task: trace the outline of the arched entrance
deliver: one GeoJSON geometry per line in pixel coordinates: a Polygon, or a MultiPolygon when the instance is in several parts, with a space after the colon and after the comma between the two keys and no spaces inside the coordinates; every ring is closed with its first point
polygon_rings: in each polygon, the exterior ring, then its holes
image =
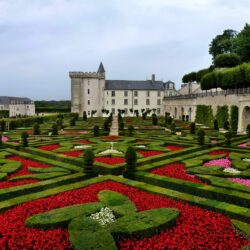
{"type": "Polygon", "coordinates": [[[245,131],[248,124],[250,124],[250,106],[245,106],[242,112],[242,127],[244,131],[245,131]]]}

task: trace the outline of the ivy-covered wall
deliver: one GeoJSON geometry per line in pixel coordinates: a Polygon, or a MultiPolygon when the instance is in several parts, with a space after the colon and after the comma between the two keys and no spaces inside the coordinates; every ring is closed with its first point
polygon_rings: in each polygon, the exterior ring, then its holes
{"type": "Polygon", "coordinates": [[[211,105],[197,105],[196,113],[195,122],[203,124],[209,127],[211,127],[213,126],[213,122],[214,118],[212,109],[211,105]]]}
{"type": "Polygon", "coordinates": [[[238,122],[239,110],[237,106],[233,105],[232,107],[231,105],[230,114],[230,124],[231,130],[235,133],[237,133],[238,127],[238,122]]]}
{"type": "Polygon", "coordinates": [[[220,128],[223,128],[225,124],[225,121],[226,123],[229,119],[228,106],[226,105],[222,106],[217,106],[216,118],[218,122],[220,128]]]}

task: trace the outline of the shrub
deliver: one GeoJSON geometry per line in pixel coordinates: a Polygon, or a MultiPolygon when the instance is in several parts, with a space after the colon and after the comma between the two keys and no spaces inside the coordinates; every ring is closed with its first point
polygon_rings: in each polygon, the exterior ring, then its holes
{"type": "Polygon", "coordinates": [[[40,124],[39,123],[35,123],[33,126],[33,135],[40,135],[40,124]]]}
{"type": "Polygon", "coordinates": [[[104,122],[103,128],[104,126],[104,131],[109,131],[109,119],[106,119],[104,122]]]}
{"type": "Polygon", "coordinates": [[[205,139],[205,133],[203,129],[199,129],[197,134],[198,138],[198,144],[200,145],[204,145],[205,139]]]}
{"type": "Polygon", "coordinates": [[[248,124],[246,128],[247,135],[250,137],[250,124],[248,124]]]}
{"type": "Polygon", "coordinates": [[[168,120],[170,113],[169,112],[165,112],[165,124],[168,124],[168,120]]]}
{"type": "Polygon", "coordinates": [[[225,127],[225,123],[228,121],[229,117],[228,110],[228,106],[226,105],[222,106],[217,106],[216,118],[218,121],[219,127],[222,128],[222,127],[224,128],[225,127]]]}
{"type": "Polygon", "coordinates": [[[172,122],[171,126],[170,127],[172,134],[175,134],[176,130],[176,126],[175,122],[172,122]]]}
{"type": "Polygon", "coordinates": [[[119,125],[119,130],[123,131],[124,129],[124,124],[123,120],[120,120],[119,125]]]}
{"type": "Polygon", "coordinates": [[[125,154],[126,162],[125,169],[124,174],[123,172],[124,177],[131,177],[131,173],[132,175],[135,171],[136,173],[136,167],[137,157],[135,149],[132,147],[128,147],[125,154]]]}
{"type": "Polygon", "coordinates": [[[171,116],[169,116],[168,119],[168,125],[171,125],[172,124],[172,120],[173,120],[171,116]]]}
{"type": "Polygon", "coordinates": [[[95,176],[96,174],[94,170],[93,163],[94,165],[94,154],[92,150],[93,149],[86,149],[84,153],[84,173],[88,176],[95,176]]]}
{"type": "Polygon", "coordinates": [[[56,122],[58,129],[62,129],[63,127],[63,119],[62,118],[58,118],[56,121],[56,122]]]}
{"type": "Polygon", "coordinates": [[[28,147],[28,138],[29,136],[27,132],[22,132],[21,137],[21,142],[23,147],[28,147]]]}
{"type": "Polygon", "coordinates": [[[142,119],[145,120],[146,120],[147,114],[147,112],[144,112],[142,115],[142,119]]]}
{"type": "Polygon", "coordinates": [[[214,121],[214,129],[218,131],[219,129],[218,120],[216,118],[214,121]]]}
{"type": "Polygon", "coordinates": [[[10,121],[9,126],[9,130],[14,130],[16,128],[16,124],[15,121],[11,120],[13,121],[10,121]]]}
{"type": "Polygon", "coordinates": [[[129,125],[128,128],[128,134],[129,136],[133,136],[133,133],[134,129],[133,125],[129,125]]]}
{"type": "Polygon", "coordinates": [[[227,121],[226,120],[223,127],[225,130],[229,130],[229,122],[227,121]]]}
{"type": "Polygon", "coordinates": [[[231,143],[232,133],[233,132],[229,131],[224,134],[225,138],[225,143],[228,147],[231,143]]]}
{"type": "Polygon", "coordinates": [[[223,53],[225,54],[220,54],[216,56],[214,61],[215,67],[223,68],[226,67],[234,67],[240,64],[241,60],[239,56],[235,53],[223,53]]]}
{"type": "Polygon", "coordinates": [[[99,127],[100,126],[96,125],[93,127],[93,131],[94,137],[100,136],[99,135],[99,127]]]}
{"type": "Polygon", "coordinates": [[[193,121],[190,125],[190,132],[191,134],[195,134],[196,128],[196,126],[194,122],[193,121]]]}
{"type": "Polygon", "coordinates": [[[87,114],[85,110],[83,113],[83,120],[86,121],[87,121],[87,114]]]}
{"type": "Polygon", "coordinates": [[[52,130],[51,131],[52,135],[58,135],[58,127],[56,123],[52,124],[52,130]]]}
{"type": "Polygon", "coordinates": [[[73,119],[70,119],[70,126],[75,126],[76,125],[76,121],[75,118],[71,118],[73,119]]]}
{"type": "Polygon", "coordinates": [[[3,132],[6,130],[6,122],[3,120],[1,120],[0,125],[2,133],[3,132]]]}
{"type": "Polygon", "coordinates": [[[152,125],[157,125],[158,123],[158,119],[155,113],[154,115],[153,113],[152,118],[152,125]]]}

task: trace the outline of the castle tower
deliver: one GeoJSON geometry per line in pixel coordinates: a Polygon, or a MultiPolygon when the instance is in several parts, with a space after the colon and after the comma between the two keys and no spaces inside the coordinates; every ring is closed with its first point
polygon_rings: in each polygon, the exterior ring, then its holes
{"type": "Polygon", "coordinates": [[[71,79],[71,112],[79,113],[79,116],[83,116],[83,112],[86,111],[88,116],[91,116],[91,112],[95,110],[97,111],[94,116],[101,116],[101,111],[104,107],[104,98],[105,76],[105,70],[103,65],[101,61],[97,72],[68,72],[71,79]]]}

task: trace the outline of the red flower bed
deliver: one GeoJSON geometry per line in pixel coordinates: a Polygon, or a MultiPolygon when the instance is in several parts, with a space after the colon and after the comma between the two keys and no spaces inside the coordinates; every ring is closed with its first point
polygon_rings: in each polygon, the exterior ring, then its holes
{"type": "MultiPolygon", "coordinates": [[[[26,159],[16,156],[12,156],[8,157],[9,160],[13,160],[18,161],[22,163],[22,165],[21,169],[14,173],[9,176],[8,179],[18,176],[23,176],[28,174],[32,174],[32,173],[28,171],[28,167],[47,168],[51,167],[50,165],[39,162],[34,161],[26,159]]],[[[16,186],[37,182],[38,180],[33,179],[35,180],[29,179],[31,180],[22,180],[13,182],[9,181],[1,181],[0,184],[0,188],[6,188],[16,186]]]]}
{"type": "Polygon", "coordinates": [[[152,170],[151,173],[163,176],[172,177],[174,178],[188,181],[201,184],[205,184],[205,185],[207,184],[203,182],[198,179],[194,176],[186,173],[185,170],[185,165],[181,163],[174,163],[152,170]]]}
{"type": "Polygon", "coordinates": [[[230,153],[230,151],[220,150],[216,150],[218,151],[213,151],[208,154],[211,155],[217,155],[226,154],[226,157],[229,157],[230,153]]]}
{"type": "Polygon", "coordinates": [[[57,149],[61,146],[58,144],[49,144],[51,145],[47,145],[39,146],[38,149],[49,151],[52,151],[57,149]]]}
{"type": "Polygon", "coordinates": [[[79,157],[82,153],[83,155],[83,151],[81,150],[77,150],[79,151],[66,151],[61,154],[63,154],[67,156],[75,157],[79,157]]]}
{"type": "Polygon", "coordinates": [[[111,140],[118,140],[122,138],[118,136],[106,136],[101,138],[103,140],[113,141],[111,140]]]}
{"type": "Polygon", "coordinates": [[[168,145],[164,147],[166,148],[173,152],[176,151],[182,150],[185,148],[183,147],[172,145],[168,145]]]}
{"type": "Polygon", "coordinates": [[[137,154],[138,153],[144,156],[145,157],[149,157],[165,153],[166,152],[161,151],[151,150],[137,150],[137,154]]]}
{"type": "Polygon", "coordinates": [[[56,250],[71,249],[70,243],[68,237],[68,228],[58,228],[45,230],[25,227],[25,220],[32,215],[71,205],[96,202],[98,192],[102,190],[111,190],[116,191],[128,196],[135,204],[140,212],[141,211],[157,208],[176,208],[180,210],[180,215],[176,222],[175,226],[151,237],[142,239],[125,239],[119,242],[119,249],[125,249],[193,249],[239,249],[250,242],[245,239],[241,236],[236,234],[231,225],[230,219],[218,213],[211,211],[179,201],[173,200],[163,196],[152,194],[114,182],[109,181],[92,185],[87,187],[66,192],[45,198],[31,201],[15,207],[0,214],[0,230],[1,234],[0,241],[0,246],[4,249],[47,249],[56,250]]]}
{"type": "Polygon", "coordinates": [[[101,157],[95,157],[94,161],[95,160],[97,162],[99,162],[111,165],[116,165],[122,163],[126,162],[124,161],[126,160],[122,157],[114,157],[105,156],[101,157]]]}
{"type": "Polygon", "coordinates": [[[83,144],[93,144],[88,140],[81,140],[77,141],[78,143],[83,144]]]}

